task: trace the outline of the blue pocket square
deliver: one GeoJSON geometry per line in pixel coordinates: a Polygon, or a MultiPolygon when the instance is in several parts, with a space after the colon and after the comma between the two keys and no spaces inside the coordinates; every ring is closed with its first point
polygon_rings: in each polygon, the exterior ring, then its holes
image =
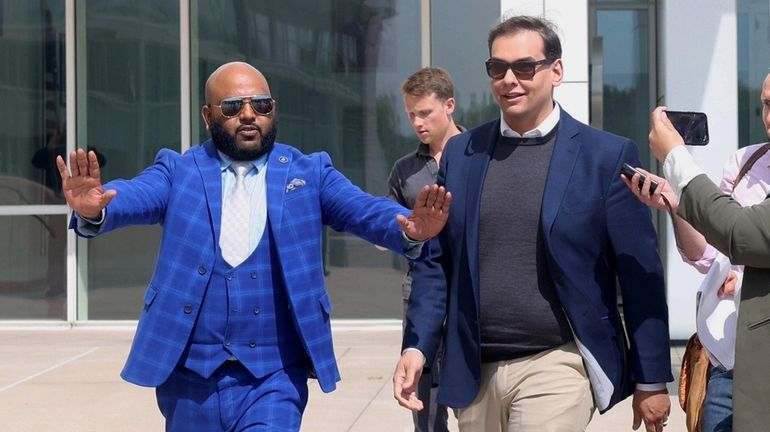
{"type": "Polygon", "coordinates": [[[304,186],[306,185],[306,181],[302,179],[297,178],[293,178],[286,186],[286,191],[287,193],[304,186]]]}

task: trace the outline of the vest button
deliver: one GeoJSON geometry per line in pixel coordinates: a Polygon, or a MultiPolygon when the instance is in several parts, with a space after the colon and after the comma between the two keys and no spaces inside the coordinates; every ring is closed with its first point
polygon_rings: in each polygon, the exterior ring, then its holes
{"type": "Polygon", "coordinates": [[[254,315],[259,315],[260,311],[261,310],[257,307],[255,307],[253,311],[254,315]]]}
{"type": "Polygon", "coordinates": [[[249,345],[250,348],[254,348],[256,347],[256,343],[254,342],[250,342],[249,345]]]}
{"type": "Polygon", "coordinates": [[[191,313],[193,309],[191,305],[185,305],[184,309],[184,313],[186,314],[190,314],[191,313]]]}
{"type": "Polygon", "coordinates": [[[198,272],[201,276],[202,275],[206,274],[207,270],[206,267],[201,265],[200,267],[199,265],[198,272]]]}
{"type": "Polygon", "coordinates": [[[255,272],[251,272],[250,276],[251,276],[252,279],[256,279],[257,275],[257,273],[255,272]]]}

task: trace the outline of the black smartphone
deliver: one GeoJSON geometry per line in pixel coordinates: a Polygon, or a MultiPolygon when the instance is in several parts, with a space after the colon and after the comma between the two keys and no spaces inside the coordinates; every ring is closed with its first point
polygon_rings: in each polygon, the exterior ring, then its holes
{"type": "Polygon", "coordinates": [[[679,111],[666,111],[667,116],[675,128],[682,137],[686,145],[696,145],[701,146],[709,143],[709,137],[707,119],[706,114],[701,112],[679,111]]]}
{"type": "MultiPolygon", "coordinates": [[[[641,190],[646,179],[645,175],[634,168],[627,163],[624,163],[621,169],[621,174],[625,175],[630,181],[635,174],[640,174],[640,179],[637,187],[641,190]]],[[[650,194],[654,193],[658,186],[658,183],[651,179],[650,190],[650,194]]]]}

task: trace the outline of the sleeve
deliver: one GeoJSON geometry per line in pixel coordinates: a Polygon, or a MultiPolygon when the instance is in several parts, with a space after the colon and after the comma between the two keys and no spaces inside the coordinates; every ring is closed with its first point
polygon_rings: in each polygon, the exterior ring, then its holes
{"type": "Polygon", "coordinates": [[[83,237],[90,237],[103,234],[122,227],[134,225],[149,225],[161,223],[165,215],[172,183],[172,175],[177,159],[182,156],[172,150],[162,149],[158,154],[153,164],[135,177],[129,180],[120,179],[104,184],[104,190],[116,190],[117,193],[107,206],[103,222],[98,230],[88,229],[80,230],[79,217],[73,214],[70,224],[70,228],[74,228],[76,233],[83,237]]]}
{"type": "Polygon", "coordinates": [[[707,241],[728,257],[733,264],[744,265],[761,268],[770,268],[770,200],[766,199],[761,203],[751,206],[743,207],[729,196],[725,194],[704,175],[698,175],[684,188],[678,211],[679,215],[689,222],[706,237],[707,241]]]}
{"type": "Polygon", "coordinates": [[[405,207],[407,206],[404,196],[403,197],[402,184],[403,180],[402,179],[398,167],[398,161],[393,166],[389,175],[387,183],[388,193],[388,197],[392,200],[400,204],[405,207]]]}
{"type": "MultiPolygon", "coordinates": [[[[443,326],[446,319],[446,311],[448,287],[448,272],[450,260],[447,245],[447,227],[439,235],[428,242],[428,253],[420,260],[416,261],[413,267],[411,291],[404,319],[404,328],[402,344],[402,351],[413,348],[422,352],[426,359],[426,364],[432,364],[436,355],[441,338],[443,326]]],[[[445,176],[447,164],[450,157],[445,153],[441,160],[436,184],[445,185],[445,176]]]]}
{"type": "Polygon", "coordinates": [[[365,192],[355,185],[341,173],[333,167],[330,157],[326,152],[317,153],[319,159],[320,179],[320,194],[323,222],[338,231],[344,231],[362,238],[374,244],[382,246],[403,255],[409,252],[409,244],[396,220],[398,214],[409,215],[409,210],[385,197],[375,197],[365,192]]]}
{"type": "MultiPolygon", "coordinates": [[[[719,186],[721,191],[727,194],[731,194],[734,188],[736,178],[741,168],[740,159],[741,150],[737,150],[727,160],[723,168],[723,175],[719,186]]],[[[683,261],[697,269],[701,273],[706,274],[717,256],[718,252],[712,245],[707,244],[702,256],[696,260],[689,260],[680,250],[680,255],[683,261]]]]}
{"type": "Polygon", "coordinates": [[[606,214],[609,240],[611,244],[611,252],[623,300],[624,315],[630,350],[629,363],[630,372],[634,381],[642,384],[669,382],[673,380],[669,347],[668,311],[665,293],[665,285],[662,266],[658,252],[657,236],[652,223],[650,210],[635,198],[618,176],[622,165],[625,161],[633,166],[639,166],[637,147],[632,141],[625,141],[620,156],[616,162],[615,174],[610,182],[606,196],[606,214]]]}

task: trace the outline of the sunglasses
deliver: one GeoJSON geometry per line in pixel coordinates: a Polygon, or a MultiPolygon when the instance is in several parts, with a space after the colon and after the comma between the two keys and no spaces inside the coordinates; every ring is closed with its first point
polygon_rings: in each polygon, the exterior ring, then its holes
{"type": "Polygon", "coordinates": [[[509,63],[491,58],[485,61],[485,64],[487,73],[490,78],[497,79],[503,79],[510,68],[518,80],[532,80],[537,71],[537,66],[542,65],[549,65],[555,62],[557,59],[553,58],[549,59],[549,58],[537,61],[520,61],[509,63]]]}
{"type": "Polygon", "coordinates": [[[238,116],[245,104],[245,101],[249,101],[250,104],[255,113],[262,115],[268,115],[273,112],[275,105],[275,100],[269,96],[257,95],[258,96],[242,97],[231,97],[222,100],[219,105],[213,104],[208,104],[211,106],[216,106],[220,108],[223,116],[228,117],[233,117],[238,116]]]}

